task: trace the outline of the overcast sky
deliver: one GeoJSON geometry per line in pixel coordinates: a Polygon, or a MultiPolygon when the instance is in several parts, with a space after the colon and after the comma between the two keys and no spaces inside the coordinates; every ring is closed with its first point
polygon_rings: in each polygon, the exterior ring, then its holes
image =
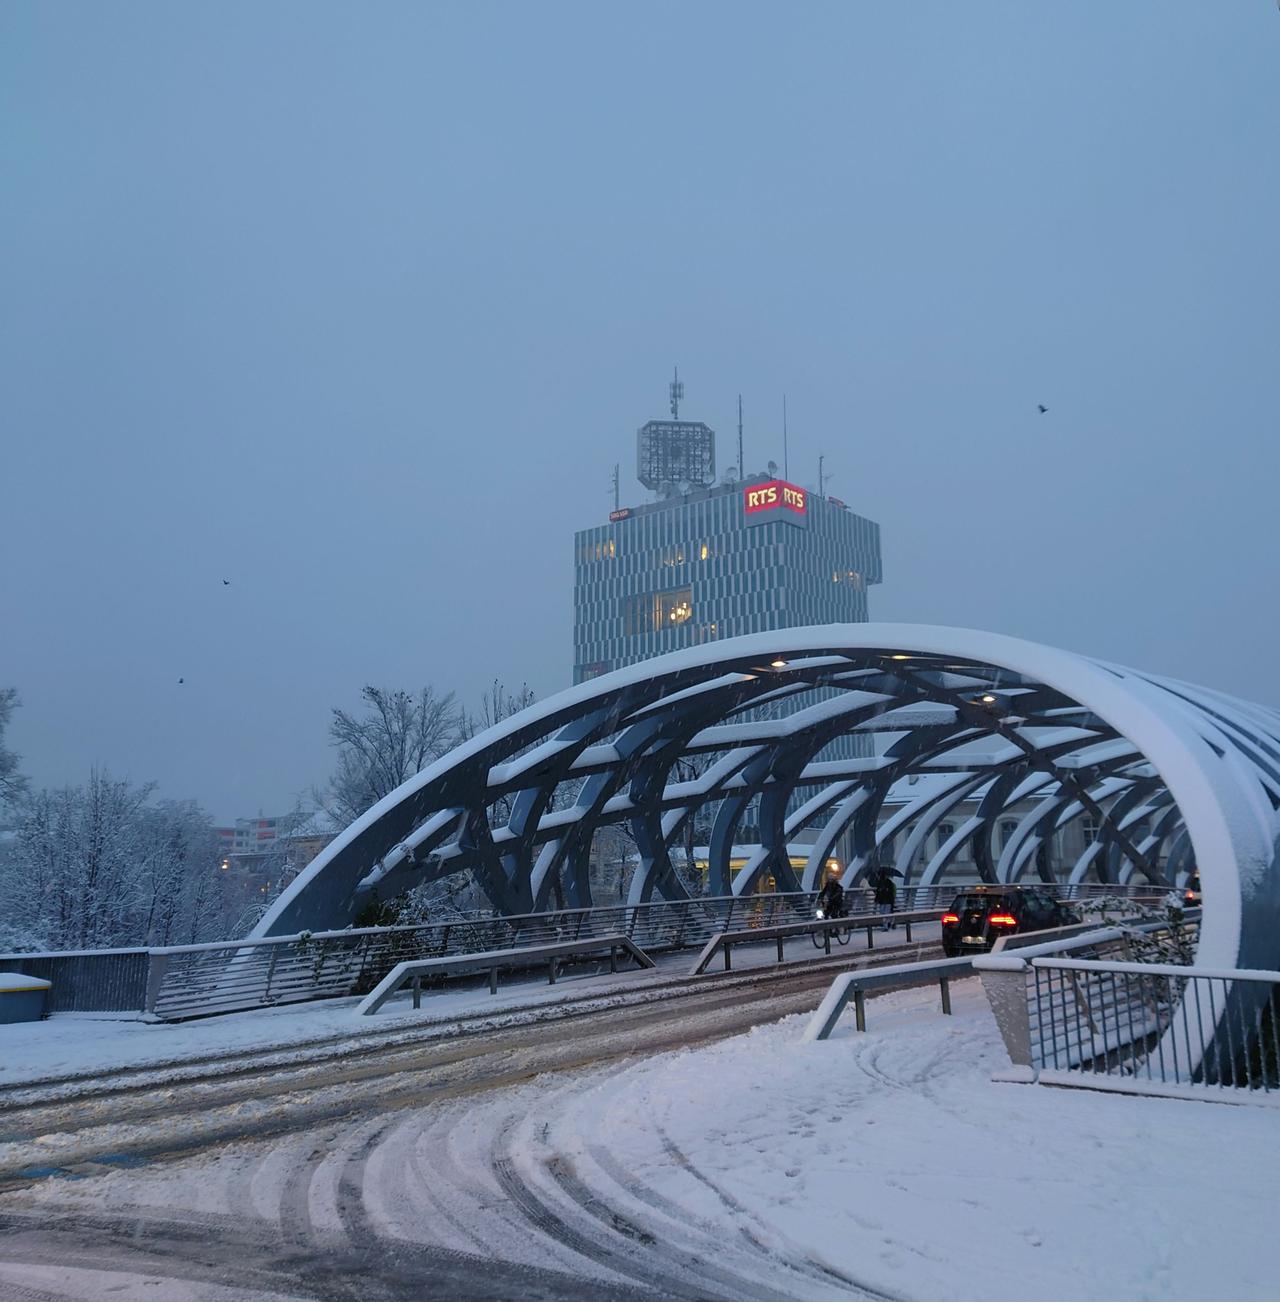
{"type": "Polygon", "coordinates": [[[1276,704],[1280,347],[1280,16],[1271,0],[779,4],[7,3],[0,7],[0,678],[24,698],[10,738],[38,785],[83,781],[94,763],[204,804],[219,818],[282,810],[332,766],[325,733],[332,705],[355,705],[361,683],[449,686],[472,702],[495,677],[545,696],[571,681],[572,530],[604,521],[614,462],[634,503],[634,429],[663,413],[672,364],[687,383],[683,414],[718,429],[722,467],[732,462],[737,393],[744,395],[749,469],[781,456],[781,394],[788,394],[792,479],[812,484],[824,452],[833,492],[882,525],[885,583],[871,592],[872,617],[988,628],[1087,651],[1276,704]]]}

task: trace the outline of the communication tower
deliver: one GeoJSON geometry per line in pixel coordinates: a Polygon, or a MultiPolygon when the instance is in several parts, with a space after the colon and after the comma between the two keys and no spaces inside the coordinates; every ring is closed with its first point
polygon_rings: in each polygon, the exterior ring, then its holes
{"type": "Polygon", "coordinates": [[[648,421],[637,433],[637,477],[642,484],[663,498],[674,497],[691,489],[710,485],[715,479],[715,433],[705,423],[678,420],[679,404],[684,395],[684,384],[679,381],[678,368],[669,387],[672,420],[648,421]]]}

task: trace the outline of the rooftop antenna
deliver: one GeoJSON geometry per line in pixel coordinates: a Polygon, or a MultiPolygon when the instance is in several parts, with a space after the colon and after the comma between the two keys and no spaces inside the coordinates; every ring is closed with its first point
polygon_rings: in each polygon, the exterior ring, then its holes
{"type": "Polygon", "coordinates": [[[743,406],[741,393],[738,397],[738,467],[741,478],[745,479],[746,475],[743,451],[743,406]]]}
{"type": "Polygon", "coordinates": [[[670,399],[670,408],[673,420],[678,420],[678,408],[680,400],[684,397],[684,387],[678,377],[678,367],[674,367],[673,371],[674,377],[669,387],[670,399]]]}
{"type": "Polygon", "coordinates": [[[824,496],[824,462],[825,458],[824,454],[819,454],[818,479],[818,495],[820,499],[824,496]]]}
{"type": "Polygon", "coordinates": [[[620,463],[615,463],[615,466],[612,477],[612,487],[614,502],[614,508],[615,512],[620,510],[620,463]]]}
{"type": "Polygon", "coordinates": [[[786,396],[784,392],[783,399],[783,430],[784,452],[784,479],[789,480],[788,430],[787,427],[787,405],[786,396]]]}

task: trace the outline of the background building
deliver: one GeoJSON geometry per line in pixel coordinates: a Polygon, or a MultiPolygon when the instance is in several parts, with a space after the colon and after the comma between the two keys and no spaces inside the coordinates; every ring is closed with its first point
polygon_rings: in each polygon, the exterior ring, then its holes
{"type": "Polygon", "coordinates": [[[290,836],[305,822],[304,816],[296,814],[269,817],[260,815],[249,819],[237,819],[233,825],[216,827],[214,831],[218,839],[219,850],[224,855],[239,855],[264,853],[275,848],[277,842],[282,838],[290,836]]]}
{"type": "Polygon", "coordinates": [[[334,838],[331,832],[320,833],[308,830],[308,815],[296,812],[286,815],[236,820],[234,825],[215,827],[219,850],[219,867],[233,884],[243,904],[271,895],[294,877],[334,838]]]}
{"type": "Polygon", "coordinates": [[[710,482],[715,470],[714,433],[704,423],[675,421],[650,422],[638,432],[638,476],[659,500],[614,510],[606,522],[575,534],[574,637],[574,683],[578,683],[643,659],[710,640],[787,627],[868,620],[867,587],[882,580],[879,525],[849,510],[842,501],[779,478],[772,462],[768,473],[742,477],[733,467],[718,484],[710,482]]]}

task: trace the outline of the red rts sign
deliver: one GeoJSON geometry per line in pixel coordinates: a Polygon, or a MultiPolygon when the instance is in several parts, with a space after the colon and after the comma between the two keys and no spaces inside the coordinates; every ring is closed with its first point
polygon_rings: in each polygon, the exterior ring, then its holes
{"type": "Polygon", "coordinates": [[[807,513],[807,495],[805,490],[785,481],[777,480],[748,486],[743,489],[743,505],[746,515],[782,507],[801,515],[807,513]]]}

